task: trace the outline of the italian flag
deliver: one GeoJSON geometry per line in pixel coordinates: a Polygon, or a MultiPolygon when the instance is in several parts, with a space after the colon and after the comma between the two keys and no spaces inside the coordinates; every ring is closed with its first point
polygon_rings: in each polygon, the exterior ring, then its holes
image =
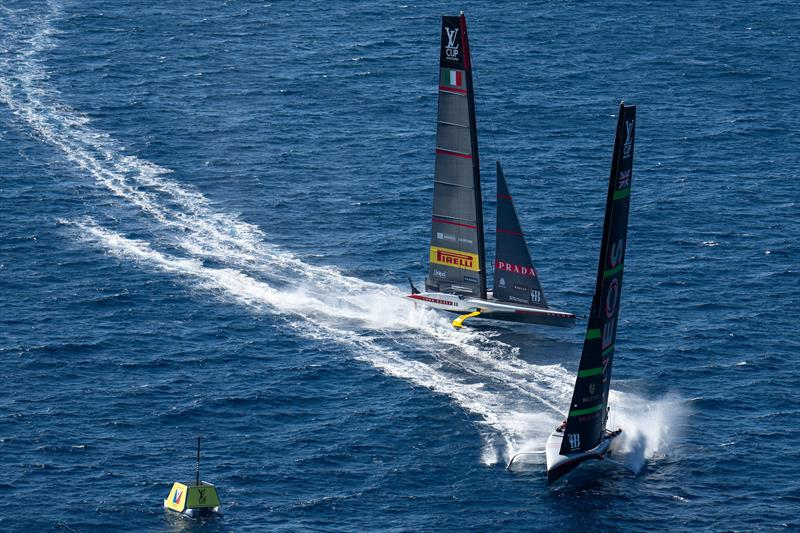
{"type": "Polygon", "coordinates": [[[442,69],[442,84],[447,86],[464,90],[464,70],[448,69],[442,69]]]}

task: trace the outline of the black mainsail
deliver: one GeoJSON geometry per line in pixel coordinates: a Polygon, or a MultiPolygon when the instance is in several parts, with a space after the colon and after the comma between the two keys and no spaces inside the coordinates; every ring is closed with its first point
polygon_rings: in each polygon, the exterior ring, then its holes
{"type": "Polygon", "coordinates": [[[487,298],[482,204],[472,75],[465,16],[442,16],[442,20],[434,193],[429,273],[426,282],[427,290],[462,294],[487,298]]]}
{"type": "Polygon", "coordinates": [[[607,408],[623,275],[624,259],[627,241],[627,232],[632,173],[636,106],[626,106],[622,103],[620,108],[608,188],[602,241],[595,289],[581,358],[572,399],[559,455],[588,451],[598,446],[604,436],[608,410],[607,408]]]}
{"type": "Polygon", "coordinates": [[[499,161],[496,164],[497,182],[496,256],[494,266],[494,275],[493,296],[496,300],[520,303],[536,307],[548,308],[545,297],[535,268],[499,161]]]}

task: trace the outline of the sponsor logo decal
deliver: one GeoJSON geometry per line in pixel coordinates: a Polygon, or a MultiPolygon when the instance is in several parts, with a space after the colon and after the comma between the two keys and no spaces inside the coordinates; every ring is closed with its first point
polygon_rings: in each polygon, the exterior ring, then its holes
{"type": "Polygon", "coordinates": [[[526,292],[528,291],[528,287],[524,285],[515,284],[514,283],[513,288],[518,291],[526,292]]]}
{"type": "Polygon", "coordinates": [[[625,240],[621,238],[616,243],[612,244],[610,251],[609,258],[610,268],[614,268],[621,262],[624,251],[625,244],[625,240]]]}
{"type": "MultiPolygon", "coordinates": [[[[605,312],[607,319],[602,330],[602,340],[601,342],[602,350],[613,344],[615,335],[615,322],[614,318],[617,312],[620,293],[620,285],[618,277],[613,277],[605,288],[604,293],[604,302],[605,312]]],[[[608,259],[611,269],[622,263],[624,257],[625,239],[620,239],[610,247],[608,259]]]]}
{"type": "Polygon", "coordinates": [[[435,277],[442,278],[447,278],[447,276],[446,272],[441,270],[435,269],[433,269],[433,274],[435,277]]]}
{"type": "Polygon", "coordinates": [[[458,61],[459,57],[459,52],[458,48],[459,44],[457,41],[457,37],[459,30],[458,28],[444,28],[447,35],[448,42],[445,48],[445,55],[449,60],[458,61]]]}
{"type": "Polygon", "coordinates": [[[429,297],[420,295],[412,295],[413,299],[420,300],[442,305],[455,306],[457,307],[457,302],[446,300],[429,297]]]}
{"type": "Polygon", "coordinates": [[[624,143],[623,150],[623,158],[626,159],[630,157],[632,150],[633,132],[634,120],[630,120],[625,122],[626,134],[626,139],[624,143]]]}
{"type": "Polygon", "coordinates": [[[629,187],[631,182],[631,168],[626,171],[621,171],[618,176],[617,189],[620,190],[629,187]]]}
{"type": "Polygon", "coordinates": [[[173,499],[173,503],[179,504],[181,500],[183,493],[184,492],[180,489],[176,489],[173,499]]]}
{"type": "Polygon", "coordinates": [[[575,450],[579,448],[580,448],[580,434],[570,434],[568,437],[569,442],[571,450],[575,450]]]}
{"type": "Polygon", "coordinates": [[[496,269],[513,273],[532,277],[536,277],[536,272],[532,266],[528,266],[518,265],[502,261],[496,260],[495,263],[495,267],[496,269]]]}
{"type": "Polygon", "coordinates": [[[590,383],[589,387],[589,391],[590,395],[594,395],[594,394],[596,387],[595,383],[590,383]]]}
{"type": "Polygon", "coordinates": [[[541,295],[541,291],[539,290],[533,289],[535,290],[531,290],[531,298],[532,302],[537,303],[541,302],[542,298],[541,295]]]}
{"type": "Polygon", "coordinates": [[[430,263],[479,272],[479,259],[477,254],[453,250],[446,248],[432,246],[430,249],[430,263]]]}
{"type": "Polygon", "coordinates": [[[607,318],[611,318],[614,314],[616,310],[619,297],[619,285],[618,278],[614,278],[609,284],[606,292],[605,311],[607,318]]]}
{"type": "Polygon", "coordinates": [[[506,284],[505,279],[502,277],[500,277],[499,280],[499,286],[503,288],[505,288],[506,284]]]}
{"type": "Polygon", "coordinates": [[[473,245],[473,241],[470,239],[441,232],[436,232],[436,238],[440,240],[447,241],[463,243],[473,245]]]}
{"type": "Polygon", "coordinates": [[[473,283],[477,284],[480,281],[476,278],[469,276],[464,276],[463,279],[466,282],[473,283]]]}
{"type": "Polygon", "coordinates": [[[525,304],[529,302],[528,301],[524,299],[511,295],[509,295],[508,298],[511,302],[512,301],[525,304]]]}

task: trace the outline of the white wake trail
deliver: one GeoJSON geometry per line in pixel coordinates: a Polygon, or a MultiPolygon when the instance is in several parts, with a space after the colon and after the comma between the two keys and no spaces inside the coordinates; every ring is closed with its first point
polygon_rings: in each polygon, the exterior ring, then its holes
{"type": "MultiPolygon", "coordinates": [[[[548,433],[569,401],[574,377],[560,365],[537,365],[524,362],[512,347],[478,331],[453,331],[448,320],[433,311],[415,308],[397,287],[364,281],[329,267],[309,264],[294,254],[269,243],[263,230],[232,215],[215,210],[201,193],[168,177],[171,170],[124,153],[124,147],[108,135],[92,128],[87,117],[59,101],[57,92],[49,85],[44,56],[55,47],[60,4],[50,1],[51,12],[41,17],[1,7],[0,29],[19,42],[4,43],[0,61],[0,100],[41,140],[58,149],[65,158],[90,177],[95,184],[143,215],[140,220],[150,225],[147,240],[133,239],[103,226],[90,217],[61,222],[73,228],[79,236],[117,256],[187,280],[192,285],[253,309],[288,317],[287,324],[303,337],[335,342],[347,347],[352,356],[389,375],[447,396],[486,428],[483,459],[488,465],[499,461],[498,452],[507,458],[516,451],[542,447],[548,433]],[[405,352],[424,352],[435,360],[430,364],[410,358],[405,352]],[[222,267],[209,267],[206,262],[211,260],[222,267]],[[19,55],[5,52],[19,48],[19,55]],[[179,253],[165,252],[161,246],[179,253]]],[[[664,437],[646,423],[620,409],[620,416],[643,436],[645,453],[656,454],[664,437]]],[[[632,404],[643,401],[614,394],[611,403],[632,404]]]]}
{"type": "MultiPolygon", "coordinates": [[[[504,395],[486,390],[482,383],[468,383],[456,376],[439,370],[436,366],[404,357],[402,353],[380,344],[380,340],[363,334],[338,328],[325,319],[325,312],[330,313],[328,318],[336,318],[336,310],[328,308],[321,302],[300,292],[292,293],[277,291],[267,284],[237,270],[205,267],[200,259],[176,257],[153,249],[147,242],[128,238],[98,225],[89,218],[79,221],[59,221],[63,224],[75,227],[84,239],[94,242],[115,256],[148,265],[164,272],[192,278],[201,289],[219,293],[225,298],[231,298],[239,303],[259,310],[301,317],[306,320],[288,322],[297,333],[307,338],[336,342],[350,347],[355,359],[366,362],[390,376],[399,378],[449,397],[467,412],[477,416],[483,424],[500,434],[508,434],[499,414],[508,402],[504,395]]],[[[491,452],[492,462],[497,460],[491,452]]]]}

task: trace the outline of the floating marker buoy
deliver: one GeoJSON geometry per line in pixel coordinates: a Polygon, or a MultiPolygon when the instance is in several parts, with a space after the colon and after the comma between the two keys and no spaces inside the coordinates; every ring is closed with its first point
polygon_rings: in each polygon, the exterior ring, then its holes
{"type": "Polygon", "coordinates": [[[197,441],[196,484],[175,482],[168,496],[164,501],[164,507],[169,510],[180,513],[192,518],[211,515],[220,514],[220,501],[214,485],[200,480],[200,443],[201,437],[198,436],[197,441]]]}

